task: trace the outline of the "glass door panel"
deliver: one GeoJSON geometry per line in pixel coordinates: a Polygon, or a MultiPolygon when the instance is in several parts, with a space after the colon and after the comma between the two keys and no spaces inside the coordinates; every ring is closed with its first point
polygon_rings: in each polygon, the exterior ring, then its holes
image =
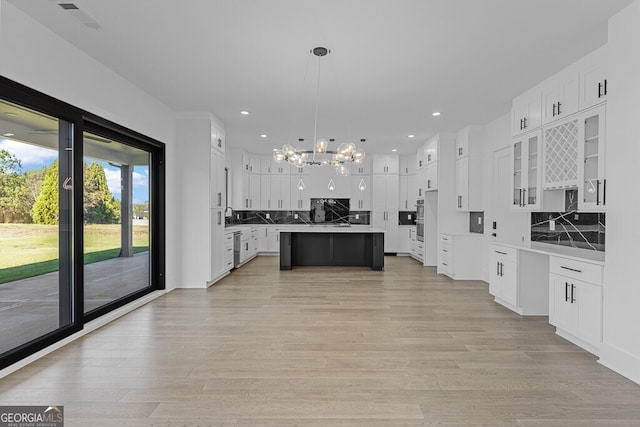
{"type": "Polygon", "coordinates": [[[523,145],[522,141],[516,141],[513,146],[513,198],[512,202],[513,206],[521,206],[522,202],[522,198],[523,180],[522,170],[523,162],[522,153],[523,155],[522,145],[523,145]]]}
{"type": "Polygon", "coordinates": [[[71,196],[73,183],[71,178],[72,136],[73,124],[0,99],[0,325],[0,355],[33,341],[72,323],[71,244],[71,196]]]}
{"type": "Polygon", "coordinates": [[[532,205],[536,205],[538,198],[538,135],[532,136],[528,139],[527,149],[528,165],[528,179],[527,184],[528,188],[527,197],[527,204],[532,205]]]}
{"type": "Polygon", "coordinates": [[[84,313],[90,312],[136,292],[150,287],[150,217],[149,152],[125,144],[93,133],[85,132],[83,140],[84,148],[84,290],[84,313]]]}
{"type": "Polygon", "coordinates": [[[583,202],[596,204],[598,195],[599,163],[599,138],[600,134],[599,127],[599,115],[594,115],[585,119],[584,138],[583,146],[584,152],[583,199],[583,202]]]}

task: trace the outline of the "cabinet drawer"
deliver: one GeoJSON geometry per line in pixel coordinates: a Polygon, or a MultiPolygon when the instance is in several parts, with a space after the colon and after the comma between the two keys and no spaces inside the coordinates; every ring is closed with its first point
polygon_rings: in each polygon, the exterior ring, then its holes
{"type": "Polygon", "coordinates": [[[449,245],[450,247],[452,240],[452,236],[443,234],[440,235],[440,240],[441,246],[444,245],[449,245]]]}
{"type": "Polygon", "coordinates": [[[602,285],[602,280],[603,270],[602,266],[591,263],[551,256],[550,259],[550,273],[556,274],[594,284],[600,286],[602,285]]]}
{"type": "Polygon", "coordinates": [[[498,257],[506,262],[507,261],[517,262],[517,249],[498,245],[491,245],[491,251],[492,255],[498,257]]]}

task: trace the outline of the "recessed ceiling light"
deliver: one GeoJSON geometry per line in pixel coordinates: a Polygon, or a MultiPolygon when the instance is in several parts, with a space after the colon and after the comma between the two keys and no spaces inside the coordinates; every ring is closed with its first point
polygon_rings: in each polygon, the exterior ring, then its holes
{"type": "Polygon", "coordinates": [[[263,138],[267,138],[267,135],[265,134],[261,134],[260,137],[263,138]]]}
{"type": "Polygon", "coordinates": [[[12,133],[4,133],[3,136],[8,137],[14,136],[14,134],[12,133]]]}
{"type": "Polygon", "coordinates": [[[242,115],[248,115],[250,114],[249,111],[243,110],[239,113],[242,115]]]}
{"type": "Polygon", "coordinates": [[[396,149],[392,149],[392,152],[396,152],[399,150],[396,149]]]}
{"type": "Polygon", "coordinates": [[[432,115],[433,116],[440,116],[441,114],[442,113],[435,111],[437,112],[433,112],[432,115]]]}
{"type": "Polygon", "coordinates": [[[408,134],[408,138],[413,138],[416,136],[414,134],[410,134],[409,136],[408,134]]]}

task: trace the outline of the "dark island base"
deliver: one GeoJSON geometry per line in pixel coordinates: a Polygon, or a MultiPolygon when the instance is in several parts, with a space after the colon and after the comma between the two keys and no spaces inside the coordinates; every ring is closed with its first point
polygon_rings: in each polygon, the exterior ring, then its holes
{"type": "Polygon", "coordinates": [[[325,232],[321,233],[289,232],[280,232],[280,270],[290,270],[295,266],[366,266],[381,272],[384,268],[384,233],[337,233],[325,232]]]}

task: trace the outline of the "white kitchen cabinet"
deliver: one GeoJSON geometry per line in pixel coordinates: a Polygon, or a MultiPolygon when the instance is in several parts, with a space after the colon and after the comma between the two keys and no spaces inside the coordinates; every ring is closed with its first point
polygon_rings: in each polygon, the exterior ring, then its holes
{"type": "Polygon", "coordinates": [[[225,231],[224,236],[224,272],[231,271],[234,267],[234,236],[232,231],[225,231]]]}
{"type": "Polygon", "coordinates": [[[210,248],[209,252],[210,258],[209,266],[210,270],[209,278],[208,282],[214,282],[226,274],[230,269],[227,268],[226,250],[225,230],[224,209],[210,209],[210,248]]]}
{"type": "Polygon", "coordinates": [[[371,193],[372,185],[370,175],[354,175],[350,177],[351,187],[350,210],[355,211],[371,211],[371,193]]]}
{"type": "Polygon", "coordinates": [[[415,174],[417,170],[416,163],[416,156],[403,156],[399,157],[399,175],[411,175],[415,174]]]}
{"type": "Polygon", "coordinates": [[[245,172],[245,176],[249,175],[248,176],[248,194],[246,198],[245,205],[245,209],[254,210],[260,208],[261,198],[261,175],[252,173],[246,174],[245,172]]]}
{"type": "Polygon", "coordinates": [[[579,92],[580,82],[578,69],[576,63],[572,65],[541,83],[542,97],[542,123],[543,125],[569,116],[579,111],[579,92]]]}
{"type": "Polygon", "coordinates": [[[399,176],[397,175],[373,175],[372,204],[374,211],[398,211],[399,199],[399,176]]]}
{"type": "Polygon", "coordinates": [[[494,296],[497,300],[501,300],[514,307],[518,305],[517,260],[517,251],[516,249],[495,245],[491,245],[490,250],[490,270],[489,293],[494,296]]]}
{"type": "Polygon", "coordinates": [[[538,210],[541,205],[541,172],[542,168],[541,159],[541,132],[539,130],[520,136],[513,141],[512,146],[512,190],[511,205],[514,210],[538,210]]]}
{"type": "Polygon", "coordinates": [[[553,124],[543,130],[543,190],[578,187],[579,182],[578,171],[578,160],[580,119],[576,115],[572,117],[553,124]]]}
{"type": "Polygon", "coordinates": [[[549,288],[548,283],[549,259],[548,255],[541,254],[496,243],[490,244],[489,264],[489,293],[494,296],[496,302],[521,315],[548,315],[549,288]]]}
{"type": "Polygon", "coordinates": [[[550,256],[549,277],[550,295],[549,304],[549,322],[556,327],[556,332],[560,335],[576,344],[597,355],[602,341],[602,266],[586,262],[582,262],[558,257],[550,256]]]}
{"type": "Polygon", "coordinates": [[[512,124],[511,128],[511,132],[513,136],[528,132],[540,126],[542,122],[542,93],[540,87],[534,87],[516,98],[512,101],[511,120],[512,124]]]}
{"type": "Polygon", "coordinates": [[[410,236],[411,228],[404,226],[400,226],[398,236],[398,244],[397,253],[408,254],[410,253],[410,247],[411,249],[410,240],[410,236]]]}
{"type": "Polygon", "coordinates": [[[417,190],[417,184],[416,173],[411,175],[399,175],[399,209],[403,211],[416,211],[416,202],[419,198],[419,194],[417,190]]]}
{"type": "Polygon", "coordinates": [[[210,196],[210,209],[222,209],[226,208],[226,195],[225,164],[224,154],[212,144],[210,152],[210,181],[209,186],[210,196]]]}
{"type": "Polygon", "coordinates": [[[417,149],[416,154],[416,163],[415,167],[416,171],[418,171],[422,169],[426,164],[425,157],[425,146],[423,145],[417,149]]]}
{"type": "Polygon", "coordinates": [[[439,254],[438,266],[437,270],[438,274],[444,274],[455,280],[477,280],[482,279],[482,252],[483,234],[440,234],[438,249],[439,254]]]}
{"type": "Polygon", "coordinates": [[[258,235],[258,252],[260,253],[267,252],[268,248],[268,231],[270,227],[268,226],[259,226],[257,227],[258,235]]]}
{"type": "Polygon", "coordinates": [[[484,149],[484,128],[479,126],[467,126],[456,134],[455,166],[456,172],[456,180],[455,184],[456,196],[456,210],[465,212],[474,211],[484,211],[483,194],[483,167],[484,161],[483,157],[484,149]]]}
{"type": "MultiPolygon", "coordinates": [[[[299,182],[302,177],[301,175],[291,175],[291,188],[290,192],[291,196],[291,209],[301,211],[310,211],[310,198],[311,192],[309,182],[304,185],[302,190],[300,189],[299,182]]],[[[305,179],[309,180],[308,175],[305,179]]]]}
{"type": "Polygon", "coordinates": [[[280,253],[280,230],[275,227],[268,227],[268,235],[267,252],[274,253],[280,253]]]}
{"type": "Polygon", "coordinates": [[[386,230],[385,231],[384,240],[384,253],[393,253],[398,252],[399,238],[399,227],[398,223],[399,221],[398,210],[394,211],[376,211],[372,212],[372,219],[371,223],[372,227],[386,230]]]}
{"type": "Polygon", "coordinates": [[[605,105],[581,113],[579,123],[579,141],[578,154],[579,158],[578,165],[578,172],[580,184],[578,188],[578,209],[585,211],[604,211],[606,203],[605,147],[606,135],[606,122],[605,105]]]}
{"type": "Polygon", "coordinates": [[[433,162],[424,167],[425,175],[424,179],[425,185],[424,192],[437,191],[438,189],[438,162],[433,162]]]}
{"type": "Polygon", "coordinates": [[[579,62],[580,74],[580,109],[584,110],[602,103],[606,101],[608,93],[607,68],[607,46],[605,45],[585,57],[579,62]]]}
{"type": "Polygon", "coordinates": [[[242,155],[242,167],[244,172],[259,174],[261,170],[262,165],[261,161],[261,157],[255,154],[251,153],[243,152],[242,155]]]}
{"type": "Polygon", "coordinates": [[[269,210],[289,210],[291,207],[291,180],[289,175],[280,175],[276,174],[270,176],[270,185],[269,198],[267,204],[269,210]]]}
{"type": "Polygon", "coordinates": [[[351,170],[351,175],[370,175],[371,173],[372,163],[370,158],[366,157],[362,159],[361,163],[354,163],[351,167],[350,172],[351,170]]]}
{"type": "Polygon", "coordinates": [[[374,155],[373,160],[373,174],[399,174],[399,159],[398,155],[374,155]]]}

